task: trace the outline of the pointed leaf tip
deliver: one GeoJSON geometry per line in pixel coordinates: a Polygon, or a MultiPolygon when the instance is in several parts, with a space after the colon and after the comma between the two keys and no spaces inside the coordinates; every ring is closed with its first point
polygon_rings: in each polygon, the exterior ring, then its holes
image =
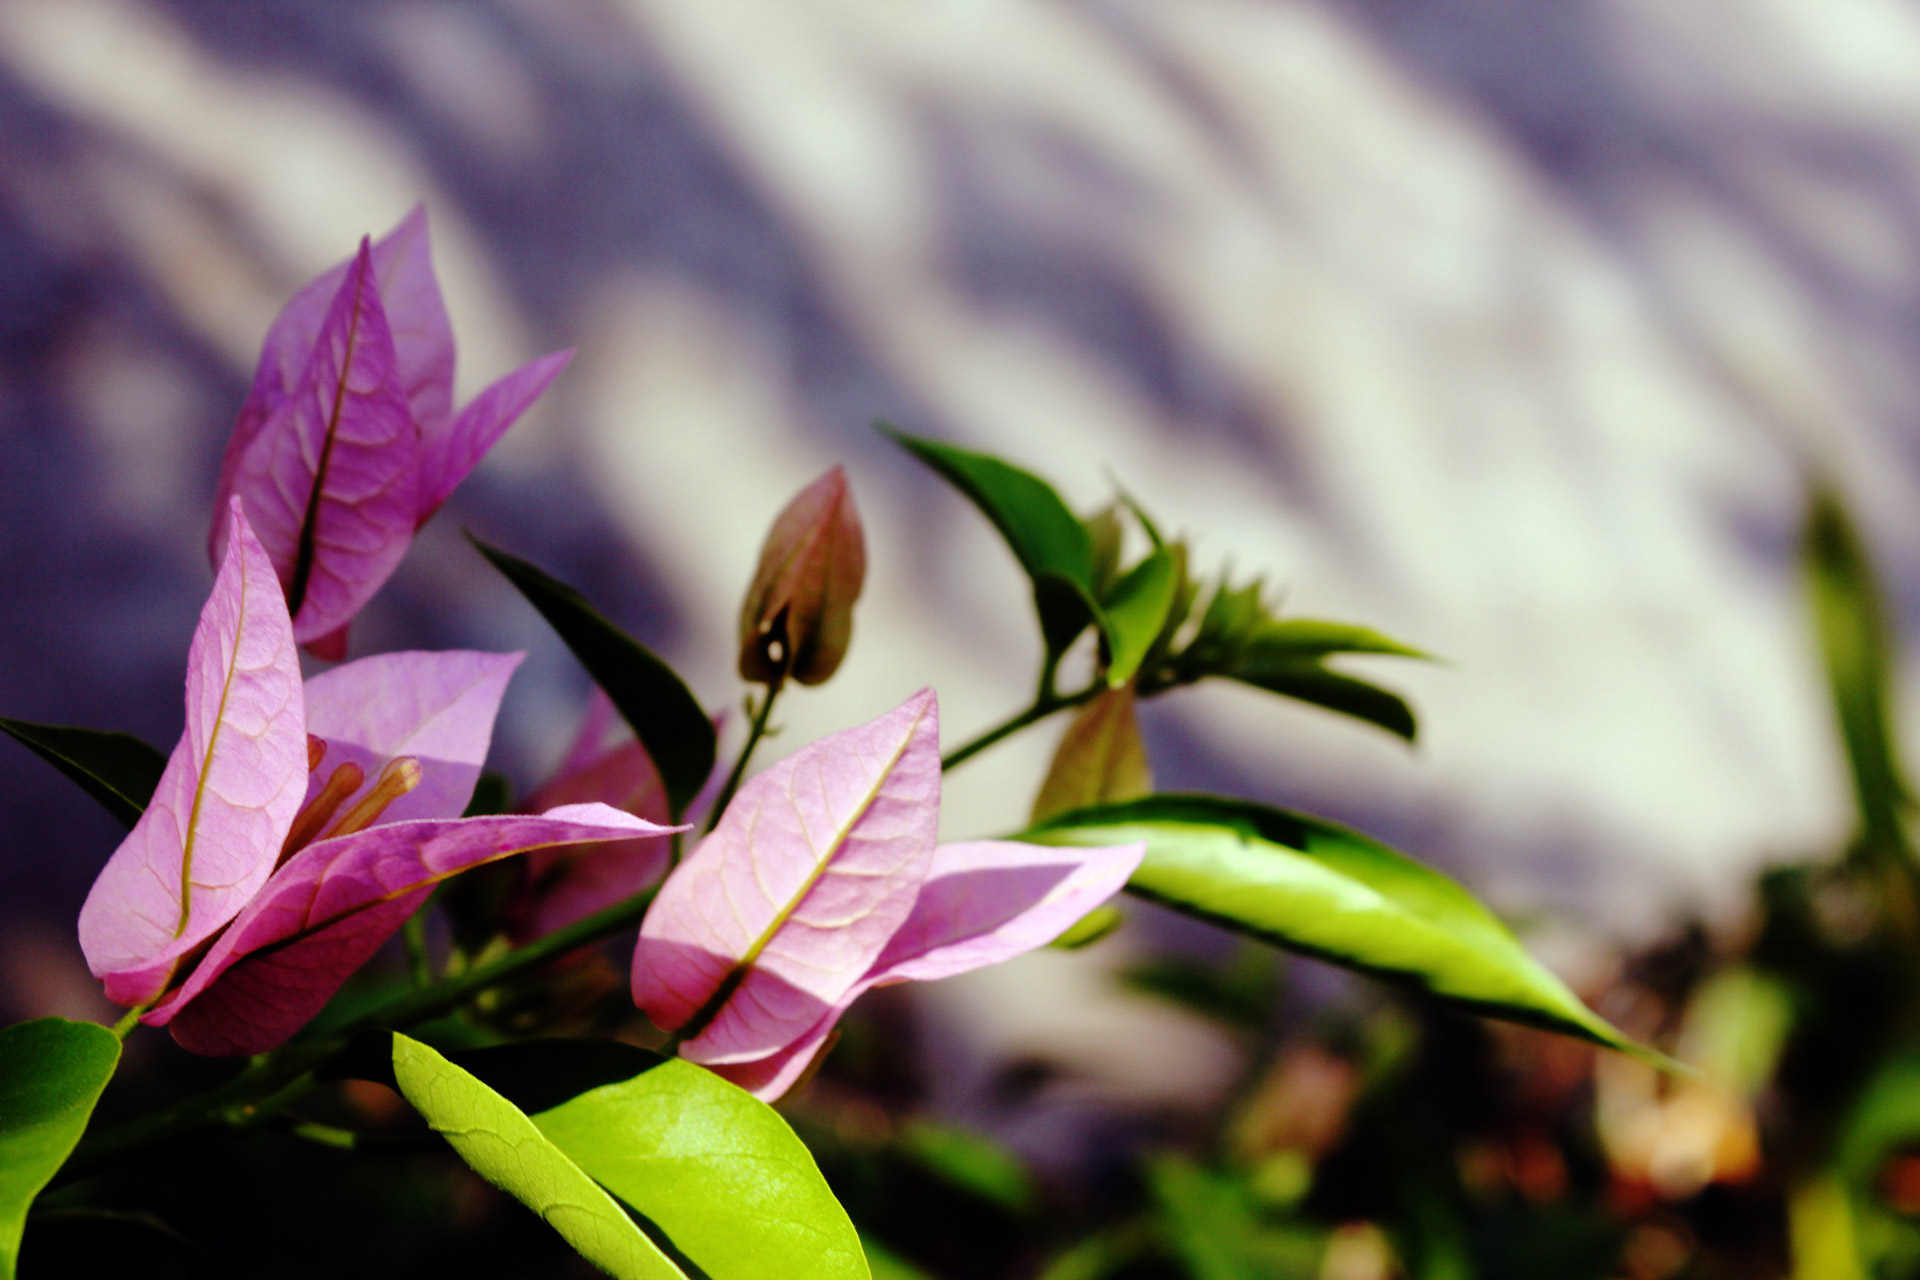
{"type": "Polygon", "coordinates": [[[265,882],[306,790],[308,767],[303,694],[290,621],[273,567],[235,499],[223,563],[192,639],[186,677],[186,727],[142,816],[99,874],[80,913],[80,941],[93,973],[105,981],[108,997],[123,1006],[144,1003],[163,991],[178,960],[235,917],[265,882]]]}
{"type": "Polygon", "coordinates": [[[156,748],[133,735],[121,732],[42,724],[0,717],[0,731],[14,738],[80,786],[126,828],[135,826],[163,772],[168,758],[156,748]]]}
{"type": "Polygon", "coordinates": [[[682,814],[711,776],[717,749],[716,729],[685,685],[665,662],[594,609],[578,590],[532,564],[487,544],[468,532],[468,540],[540,613],[626,720],[660,771],[674,814],[682,814]]]}
{"type": "Polygon", "coordinates": [[[1481,1013],[1572,1035],[1666,1065],[1668,1060],[1629,1039],[1587,1008],[1563,982],[1533,959],[1501,922],[1458,883],[1358,833],[1308,817],[1245,802],[1197,795],[1166,795],[1068,813],[1034,826],[1020,838],[1048,844],[1109,844],[1142,839],[1148,853],[1128,887],[1138,895],[1274,944],[1403,983],[1481,1013]]]}

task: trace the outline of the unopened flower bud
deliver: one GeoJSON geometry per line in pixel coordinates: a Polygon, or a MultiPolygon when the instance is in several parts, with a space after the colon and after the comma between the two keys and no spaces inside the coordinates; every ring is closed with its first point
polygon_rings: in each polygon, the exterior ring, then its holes
{"type": "Polygon", "coordinates": [[[790,676],[804,684],[821,684],[833,674],[844,657],[850,640],[852,608],[861,590],[865,567],[864,540],[854,503],[842,469],[836,466],[799,493],[778,516],[762,549],[761,560],[742,607],[739,670],[744,679],[772,685],[790,676]]]}

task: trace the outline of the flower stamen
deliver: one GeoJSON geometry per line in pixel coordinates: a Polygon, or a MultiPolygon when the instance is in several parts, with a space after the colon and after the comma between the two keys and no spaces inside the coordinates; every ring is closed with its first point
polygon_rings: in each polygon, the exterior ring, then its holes
{"type": "MultiPolygon", "coordinates": [[[[297,814],[283,843],[276,866],[309,843],[330,820],[343,802],[357,791],[365,780],[364,770],[357,764],[348,761],[335,768],[319,792],[297,814]]],[[[309,738],[309,759],[313,758],[313,744],[320,740],[309,738]]]]}
{"type": "Polygon", "coordinates": [[[384,767],[372,786],[339,820],[324,838],[329,839],[357,832],[373,824],[388,806],[417,787],[423,775],[418,759],[403,755],[392,760],[384,767]]]}

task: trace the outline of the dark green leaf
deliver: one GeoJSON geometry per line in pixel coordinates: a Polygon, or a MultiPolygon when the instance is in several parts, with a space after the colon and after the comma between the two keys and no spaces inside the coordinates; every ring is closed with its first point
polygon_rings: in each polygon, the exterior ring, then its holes
{"type": "Polygon", "coordinates": [[[776,1275],[801,1280],[866,1280],[868,1273],[857,1234],[820,1174],[811,1154],[777,1113],[742,1090],[695,1064],[606,1041],[534,1041],[457,1056],[457,1062],[525,1111],[543,1136],[579,1168],[635,1210],[671,1256],[685,1259],[711,1280],[749,1280],[776,1275]]]}
{"type": "Polygon", "coordinates": [[[627,721],[659,769],[674,813],[679,816],[704,786],[712,770],[717,750],[714,726],[679,677],[663,661],[596,611],[577,590],[531,564],[467,535],[474,545],[540,612],[627,721]]]}
{"type": "Polygon", "coordinates": [[[1314,1232],[1267,1223],[1243,1181],[1201,1167],[1180,1156],[1161,1156],[1148,1167],[1148,1179],[1168,1240],[1191,1280],[1308,1280],[1320,1275],[1324,1244],[1314,1232]]]}
{"type": "Polygon", "coordinates": [[[478,779],[474,791],[462,815],[467,817],[499,815],[509,812],[513,801],[513,787],[506,775],[494,770],[485,770],[478,779]]]}
{"type": "Polygon", "coordinates": [[[670,1260],[599,1185],[543,1134],[521,1109],[430,1047],[395,1032],[392,1038],[392,1067],[397,1088],[476,1172],[538,1213],[581,1255],[618,1280],[687,1280],[687,1272],[670,1260]]]}
{"type": "Polygon", "coordinates": [[[1040,843],[1100,846],[1146,841],[1146,859],[1128,887],[1140,896],[1288,948],[1388,978],[1493,1016],[1559,1031],[1663,1063],[1665,1059],[1631,1041],[1592,1012],[1556,977],[1532,959],[1509,931],[1466,890],[1449,878],[1355,832],[1314,819],[1242,801],[1187,795],[1154,797],[1066,814],[1032,828],[1019,838],[1040,843]]]}
{"type": "Polygon", "coordinates": [[[1417,721],[1410,707],[1399,695],[1360,679],[1338,673],[1312,663],[1249,663],[1226,673],[1233,679],[1272,692],[1372,723],[1411,742],[1417,738],[1417,721]]]}
{"type": "Polygon", "coordinates": [[[882,423],[880,429],[967,496],[997,528],[1032,582],[1044,637],[1050,653],[1062,652],[1090,622],[1103,625],[1094,597],[1094,549],[1087,530],[1047,481],[992,456],[908,435],[882,423]]]}
{"type": "Polygon", "coordinates": [[[114,1073],[120,1054],[120,1041],[107,1027],[46,1017],[0,1030],[0,1280],[14,1280],[26,1210],[79,1142],[99,1097],[114,1073]]]}
{"type": "Polygon", "coordinates": [[[164,753],[129,733],[40,724],[0,717],[0,729],[26,746],[87,791],[129,830],[137,821],[151,797],[167,762],[164,753]]]}
{"type": "Polygon", "coordinates": [[[1175,556],[1162,546],[1116,581],[1103,603],[1107,619],[1108,651],[1107,678],[1109,688],[1120,688],[1132,680],[1156,641],[1175,602],[1178,580],[1175,556]]]}
{"type": "Polygon", "coordinates": [[[1009,1149],[981,1134],[919,1118],[903,1125],[897,1139],[901,1151],[916,1163],[952,1185],[991,1202],[1012,1213],[1021,1215],[1031,1210],[1038,1200],[1038,1190],[1029,1168],[1009,1149]]]}
{"type": "Polygon", "coordinates": [[[1813,494],[1802,550],[1804,572],[1835,709],[1849,761],[1863,837],[1872,846],[1897,849],[1906,845],[1898,811],[1906,789],[1893,727],[1890,674],[1892,641],[1884,599],[1865,547],[1836,492],[1823,487],[1813,494]]]}

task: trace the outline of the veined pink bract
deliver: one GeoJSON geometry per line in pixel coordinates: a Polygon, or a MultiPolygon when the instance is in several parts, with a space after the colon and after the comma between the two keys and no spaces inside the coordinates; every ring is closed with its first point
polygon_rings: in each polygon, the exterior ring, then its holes
{"type": "Polygon", "coordinates": [[[1010,958],[1052,940],[1126,883],[1145,847],[1053,849],[1002,841],[936,846],[940,778],[936,702],[926,690],[872,723],[816,741],[744,784],[714,832],[669,876],[642,926],[633,969],[634,1000],[661,1028],[683,1035],[680,1052],[771,1101],[792,1085],[824,1043],[839,1015],[866,989],[883,982],[944,977],[1010,958]]]}
{"type": "Polygon", "coordinates": [[[667,834],[673,830],[600,804],[564,805],[542,815],[460,819],[479,773],[505,684],[523,656],[463,652],[386,654],[331,669],[302,688],[285,598],[237,499],[232,501],[224,561],[194,639],[187,676],[187,725],[151,804],[93,886],[79,921],[83,949],[111,999],[129,1006],[155,1004],[143,1020],[173,1026],[176,1040],[199,1053],[250,1054],[272,1048],[302,1027],[424,900],[434,884],[473,866],[537,848],[667,834]]]}
{"type": "Polygon", "coordinates": [[[307,752],[301,678],[287,609],[272,566],[236,500],[228,503],[225,554],[188,651],[185,729],[142,816],[98,876],[79,914],[79,937],[90,968],[116,1004],[142,1005],[162,993],[182,959],[234,918],[267,881],[306,788],[307,752]]]}
{"type": "MultiPolygon", "coordinates": [[[[223,458],[219,497],[240,496],[287,594],[296,640],[326,658],[344,655],[346,626],[397,566],[416,528],[434,513],[497,438],[539,397],[570,358],[571,351],[544,356],[495,382],[458,413],[453,412],[454,347],[450,323],[432,269],[424,208],[416,207],[391,233],[310,283],[280,312],[266,337],[254,381],[223,458]]],[[[216,522],[209,545],[217,563],[225,535],[225,522],[216,522]]]]}

